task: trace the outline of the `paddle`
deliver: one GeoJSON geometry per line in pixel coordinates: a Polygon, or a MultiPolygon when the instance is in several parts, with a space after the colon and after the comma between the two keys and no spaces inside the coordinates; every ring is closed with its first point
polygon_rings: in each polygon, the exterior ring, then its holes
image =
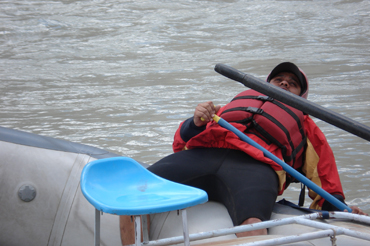
{"type": "Polygon", "coordinates": [[[281,89],[262,80],[241,72],[229,66],[222,64],[217,64],[215,67],[215,71],[229,78],[240,82],[246,86],[282,102],[287,104],[308,114],[318,118],[328,123],[338,127],[370,142],[370,127],[369,127],[323,107],[318,105],[303,98],[281,89]]]}
{"type": "Polygon", "coordinates": [[[243,141],[262,151],[264,155],[278,164],[288,173],[299,181],[306,185],[309,188],[315,192],[327,201],[342,211],[346,210],[352,213],[352,209],[347,206],[336,198],[327,192],[307,178],[303,175],[287,164],[278,158],[253,140],[223,119],[216,115],[212,118],[216,122],[221,126],[231,131],[239,137],[243,141]]]}

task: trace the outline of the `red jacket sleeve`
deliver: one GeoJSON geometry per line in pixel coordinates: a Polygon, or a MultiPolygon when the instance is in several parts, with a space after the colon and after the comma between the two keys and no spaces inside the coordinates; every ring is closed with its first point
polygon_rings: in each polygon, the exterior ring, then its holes
{"type": "MultiPolygon", "coordinates": [[[[327,141],[325,136],[319,128],[309,116],[305,116],[305,120],[304,123],[307,137],[318,157],[318,161],[314,162],[307,162],[307,155],[305,165],[312,165],[308,169],[306,166],[306,170],[311,170],[311,172],[317,172],[316,176],[319,177],[315,180],[311,180],[322,188],[329,193],[333,195],[337,195],[341,196],[344,201],[344,195],[333,152],[327,141]]],[[[325,200],[320,197],[311,190],[309,194],[314,201],[310,208],[321,209],[325,200]]],[[[316,174],[306,174],[306,176],[314,177],[316,174]]]]}
{"type": "Polygon", "coordinates": [[[172,144],[173,150],[174,152],[178,152],[183,150],[186,144],[186,143],[181,137],[181,133],[180,135],[181,128],[184,123],[185,122],[181,122],[180,126],[179,127],[176,132],[175,131],[173,146],[172,144]]]}
{"type": "MultiPolygon", "coordinates": [[[[183,150],[184,150],[185,147],[187,142],[193,137],[197,135],[203,131],[209,126],[212,124],[212,121],[210,122],[206,125],[199,127],[195,126],[193,122],[193,117],[190,118],[182,122],[176,132],[174,138],[173,147],[173,151],[176,152],[183,150]]],[[[220,115],[224,109],[224,107],[223,107],[216,114],[220,115]]]]}

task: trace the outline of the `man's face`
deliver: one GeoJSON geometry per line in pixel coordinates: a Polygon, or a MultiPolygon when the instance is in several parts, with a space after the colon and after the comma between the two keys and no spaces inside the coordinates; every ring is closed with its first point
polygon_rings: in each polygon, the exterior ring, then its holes
{"type": "Polygon", "coordinates": [[[293,73],[286,72],[282,72],[280,73],[270,80],[270,83],[281,88],[299,96],[301,92],[301,88],[300,83],[298,79],[293,73]]]}

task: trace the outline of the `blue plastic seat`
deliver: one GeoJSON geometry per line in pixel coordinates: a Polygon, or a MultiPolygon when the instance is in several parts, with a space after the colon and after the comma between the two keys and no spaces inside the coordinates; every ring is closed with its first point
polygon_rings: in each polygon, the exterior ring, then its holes
{"type": "MultiPolygon", "coordinates": [[[[206,202],[208,197],[205,191],[192,187],[169,181],[153,174],[133,159],[126,157],[112,157],[114,158],[101,159],[88,163],[84,168],[81,175],[81,190],[87,200],[96,208],[95,237],[95,244],[100,245],[100,211],[111,214],[137,216],[171,211],[176,210],[182,210],[189,207],[206,202]]],[[[183,214],[184,236],[185,245],[189,245],[189,239],[185,212],[185,217],[183,214]]],[[[140,235],[136,237],[136,245],[141,245],[140,224],[140,217],[134,218],[139,224],[136,233],[140,235]]]]}

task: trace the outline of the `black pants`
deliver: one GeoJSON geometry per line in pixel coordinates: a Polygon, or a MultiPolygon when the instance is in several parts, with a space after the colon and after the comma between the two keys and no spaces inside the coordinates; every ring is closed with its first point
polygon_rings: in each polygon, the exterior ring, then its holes
{"type": "Polygon", "coordinates": [[[152,172],[166,179],[196,187],[205,190],[208,194],[210,200],[216,201],[225,205],[233,221],[234,225],[239,225],[247,219],[253,217],[261,219],[262,221],[269,220],[278,194],[278,178],[275,171],[267,164],[258,161],[252,158],[244,152],[237,150],[213,148],[203,148],[183,151],[172,154],[162,159],[148,168],[152,172]]]}

